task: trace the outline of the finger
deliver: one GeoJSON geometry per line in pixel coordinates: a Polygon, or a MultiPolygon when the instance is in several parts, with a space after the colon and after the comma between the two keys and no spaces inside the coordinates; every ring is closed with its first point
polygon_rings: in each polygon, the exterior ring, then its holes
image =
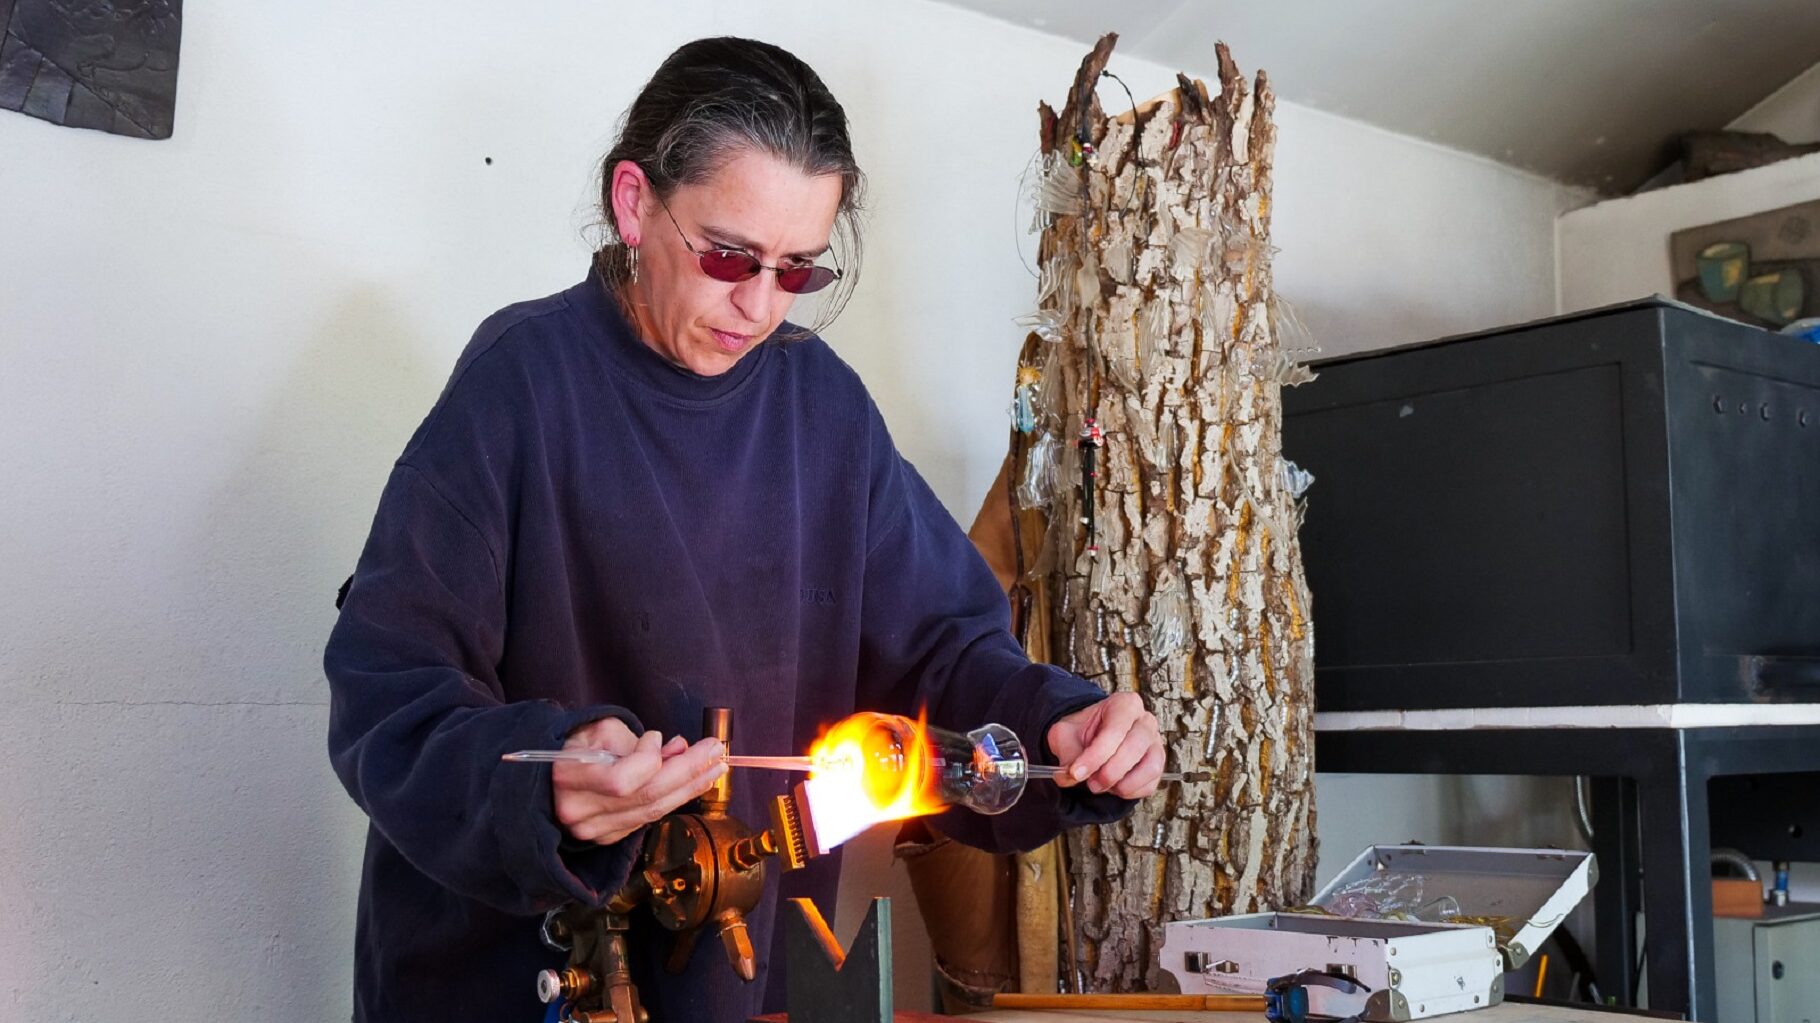
{"type": "Polygon", "coordinates": [[[687,749],[689,744],[685,738],[677,734],[662,746],[662,755],[667,758],[680,754],[687,749]]]}
{"type": "Polygon", "coordinates": [[[1140,722],[1135,724],[1127,733],[1117,749],[1094,774],[1088,784],[1090,791],[1098,793],[1109,791],[1118,785],[1143,758],[1155,743],[1155,735],[1140,722]]]}
{"type": "Polygon", "coordinates": [[[563,749],[602,749],[622,756],[631,752],[638,739],[622,721],[616,718],[609,717],[590,722],[572,731],[564,741],[563,749]]]}
{"type": "Polygon", "coordinates": [[[622,807],[592,816],[569,827],[570,834],[578,840],[607,845],[613,844],[626,838],[646,823],[639,809],[622,807]]]}
{"type": "Polygon", "coordinates": [[[678,790],[688,790],[690,794],[684,798],[693,798],[713,783],[711,778],[705,783],[697,784],[699,780],[716,768],[725,769],[724,746],[720,741],[711,737],[694,744],[682,753],[664,760],[660,768],[643,787],[641,794],[648,798],[666,797],[678,790]]]}
{"type": "Polygon", "coordinates": [[[610,717],[597,722],[597,728],[592,738],[591,746],[609,751],[622,756],[632,753],[640,738],[620,719],[610,717]]]}
{"type": "Polygon", "coordinates": [[[1137,766],[1124,777],[1112,790],[1115,795],[1127,799],[1144,799],[1155,793],[1158,787],[1165,763],[1165,755],[1160,742],[1147,751],[1137,766]]]}
{"type": "Polygon", "coordinates": [[[647,787],[663,766],[661,733],[650,731],[639,737],[632,751],[610,765],[584,765],[589,773],[580,784],[584,787],[607,797],[629,797],[647,787]]]}
{"type": "Polygon", "coordinates": [[[639,794],[642,812],[647,820],[653,821],[700,796],[713,786],[728,770],[722,746],[716,739],[706,739],[685,753],[670,759],[639,794]]]}
{"type": "Polygon", "coordinates": [[[1158,742],[1157,733],[1145,717],[1139,717],[1131,725],[1122,738],[1118,747],[1089,779],[1088,784],[1094,792],[1103,792],[1111,790],[1139,763],[1150,747],[1158,742]]]}
{"type": "Polygon", "coordinates": [[[647,732],[633,753],[606,767],[591,766],[598,773],[586,780],[593,783],[578,791],[564,792],[558,801],[557,814],[572,835],[581,840],[610,843],[640,826],[656,820],[706,790],[726,770],[715,739],[699,743],[688,763],[678,765],[687,754],[665,760],[661,752],[668,746],[659,744],[659,736],[647,732]],[[699,787],[677,786],[678,779],[686,782],[705,769],[711,774],[699,787]]]}
{"type": "Polygon", "coordinates": [[[1142,713],[1134,696],[1129,700],[1123,698],[1131,694],[1118,694],[1105,700],[1094,734],[1082,752],[1070,766],[1070,773],[1078,780],[1085,780],[1101,768],[1119,748],[1138,714],[1142,713]]]}
{"type": "Polygon", "coordinates": [[[674,811],[703,795],[725,774],[728,768],[724,761],[716,760],[704,773],[693,776],[675,789],[655,800],[646,807],[650,819],[654,821],[674,811]]]}
{"type": "Polygon", "coordinates": [[[559,823],[573,836],[584,841],[593,841],[596,835],[587,831],[586,827],[614,809],[615,803],[594,792],[580,789],[559,790],[554,799],[554,812],[559,823]]]}
{"type": "MultiPolygon", "coordinates": [[[[1068,766],[1078,756],[1082,749],[1081,728],[1076,719],[1077,715],[1070,714],[1052,724],[1045,737],[1048,749],[1058,765],[1068,766]]],[[[1055,783],[1062,787],[1071,787],[1079,781],[1065,770],[1053,776],[1055,783]]]]}
{"type": "Polygon", "coordinates": [[[684,785],[661,794],[644,791],[630,799],[623,798],[603,801],[601,812],[570,826],[570,832],[579,839],[608,845],[623,839],[641,827],[653,823],[678,810],[705,791],[728,769],[723,761],[715,761],[700,778],[700,786],[684,785]]]}
{"type": "Polygon", "coordinates": [[[554,811],[558,821],[579,839],[594,840],[582,827],[600,817],[624,812],[637,804],[635,795],[642,784],[655,774],[661,762],[649,750],[624,757],[610,765],[555,764],[552,777],[554,811]]]}

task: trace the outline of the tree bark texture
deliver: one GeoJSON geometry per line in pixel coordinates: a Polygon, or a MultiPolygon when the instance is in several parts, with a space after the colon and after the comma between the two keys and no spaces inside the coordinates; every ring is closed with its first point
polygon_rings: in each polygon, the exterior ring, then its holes
{"type": "Polygon", "coordinates": [[[1020,630],[1048,634],[1049,659],[1114,691],[1138,691],[1161,722],[1171,770],[1206,772],[1207,780],[1166,786],[1120,824],[1080,831],[1069,839],[1075,990],[1154,989],[1164,922],[1275,908],[1306,901],[1315,871],[1312,628],[1298,541],[1298,485],[1281,452],[1281,387],[1308,378],[1280,343],[1269,246],[1273,95],[1262,72],[1250,87],[1223,44],[1218,49],[1219,89],[1179,76],[1178,90],[1108,117],[1094,90],[1117,37],[1108,34],[1085,60],[1063,110],[1041,107],[1039,303],[1020,362],[1012,458],[1014,520],[1024,532],[1017,549],[1032,552],[1012,596],[1020,630]],[[1103,439],[1091,452],[1082,437],[1096,425],[1103,439]],[[1090,453],[1098,476],[1083,475],[1090,453]]]}

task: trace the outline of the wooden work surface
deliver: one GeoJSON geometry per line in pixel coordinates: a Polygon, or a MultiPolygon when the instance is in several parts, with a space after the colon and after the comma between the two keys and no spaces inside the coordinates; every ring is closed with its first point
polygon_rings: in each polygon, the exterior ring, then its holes
{"type": "MultiPolygon", "coordinates": [[[[1254,1012],[1199,1012],[1191,1011],[1031,1010],[1000,1010],[958,1017],[899,1012],[896,1017],[902,1023],[921,1023],[925,1021],[974,1021],[978,1023],[1116,1023],[1120,1021],[1153,1021],[1163,1023],[1259,1023],[1262,1014],[1254,1012]]],[[[1619,1023],[1626,1019],[1643,1019],[1647,1017],[1604,1010],[1581,1010],[1505,1003],[1487,1008],[1430,1018],[1464,1023],[1619,1023]]],[[[752,1023],[785,1023],[787,1017],[776,1015],[759,1018],[752,1023]]]]}
{"type": "MultiPolygon", "coordinates": [[[[1263,1014],[1252,1012],[1121,1011],[1101,1010],[1080,1011],[1068,1010],[995,1010],[990,1012],[962,1017],[948,1018],[986,1023],[1113,1023],[1117,1021],[1174,1021],[1178,1023],[1259,1023],[1263,1014]]],[[[1619,1014],[1604,1010],[1580,1010],[1504,1003],[1496,1006],[1430,1018],[1461,1023],[1619,1023],[1623,1020],[1647,1018],[1628,1014],[1619,1014]]]]}

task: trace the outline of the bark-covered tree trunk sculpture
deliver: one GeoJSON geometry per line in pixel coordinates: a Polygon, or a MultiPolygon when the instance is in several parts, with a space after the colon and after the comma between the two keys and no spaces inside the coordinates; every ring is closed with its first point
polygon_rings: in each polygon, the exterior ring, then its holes
{"type": "Polygon", "coordinates": [[[1020,507],[1048,505],[1047,531],[1027,578],[1031,594],[1012,593],[1022,623],[1047,609],[1050,659],[1108,688],[1140,692],[1162,724],[1173,770],[1207,773],[1208,780],[1165,787],[1121,823],[1071,837],[1074,985],[1092,991],[1153,987],[1164,921],[1293,905],[1308,898],[1315,866],[1312,630],[1297,535],[1299,475],[1281,454],[1281,387],[1308,377],[1281,346],[1269,241],[1273,96],[1262,72],[1250,89],[1223,44],[1218,49],[1219,91],[1179,75],[1180,88],[1136,109],[1106,116],[1094,91],[1117,37],[1108,34],[1085,60],[1062,111],[1042,107],[1042,167],[1035,200],[1041,222],[1039,304],[1019,367],[1013,478],[1020,507]]]}

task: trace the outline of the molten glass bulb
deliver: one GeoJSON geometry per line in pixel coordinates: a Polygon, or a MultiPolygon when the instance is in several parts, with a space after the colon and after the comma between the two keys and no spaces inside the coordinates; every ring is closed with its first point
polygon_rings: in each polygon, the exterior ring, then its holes
{"type": "Polygon", "coordinates": [[[904,716],[868,712],[853,715],[836,726],[823,739],[813,757],[815,777],[826,779],[844,777],[877,810],[910,810],[893,816],[912,816],[959,805],[986,814],[1004,813],[1021,795],[1028,775],[1020,740],[1003,725],[990,724],[963,735],[933,727],[904,716]]]}
{"type": "Polygon", "coordinates": [[[915,781],[913,776],[911,751],[914,747],[915,736],[886,715],[876,715],[876,719],[865,732],[861,740],[862,773],[865,792],[876,806],[889,806],[898,803],[910,790],[915,781]]]}

